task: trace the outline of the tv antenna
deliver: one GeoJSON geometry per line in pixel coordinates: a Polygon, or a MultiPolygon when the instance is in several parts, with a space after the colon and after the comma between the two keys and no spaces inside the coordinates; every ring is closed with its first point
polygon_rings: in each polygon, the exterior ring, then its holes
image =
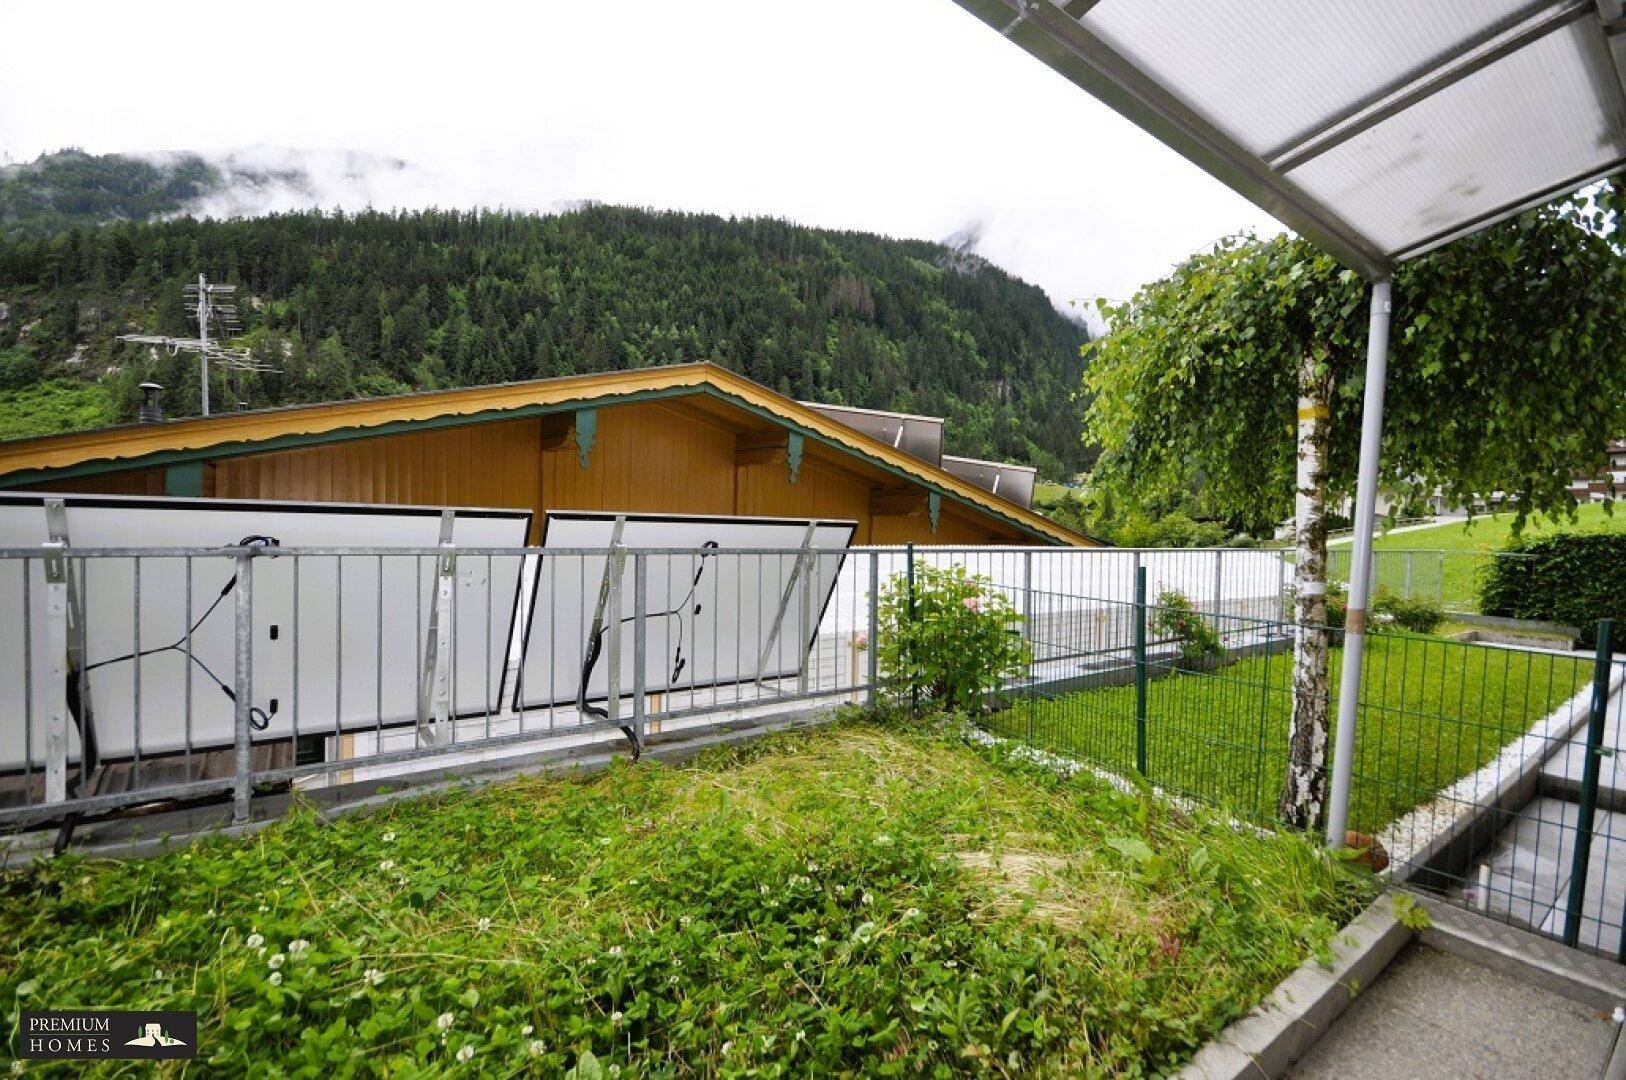
{"type": "Polygon", "coordinates": [[[201,415],[210,416],[210,367],[212,363],[234,372],[275,372],[277,367],[253,359],[247,350],[222,344],[241,329],[235,299],[237,285],[209,284],[201,273],[196,283],[185,285],[184,292],[187,310],[196,317],[199,331],[197,338],[176,338],[160,335],[130,334],[118,335],[118,340],[167,348],[172,355],[183,352],[198,354],[200,366],[201,415]]]}

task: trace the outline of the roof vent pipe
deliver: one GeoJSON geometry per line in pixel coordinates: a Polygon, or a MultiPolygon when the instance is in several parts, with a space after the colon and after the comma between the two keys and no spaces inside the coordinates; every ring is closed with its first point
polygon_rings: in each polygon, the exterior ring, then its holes
{"type": "Polygon", "coordinates": [[[163,386],[153,382],[145,382],[139,385],[141,397],[138,413],[138,422],[144,424],[161,422],[164,418],[162,402],[163,386]]]}

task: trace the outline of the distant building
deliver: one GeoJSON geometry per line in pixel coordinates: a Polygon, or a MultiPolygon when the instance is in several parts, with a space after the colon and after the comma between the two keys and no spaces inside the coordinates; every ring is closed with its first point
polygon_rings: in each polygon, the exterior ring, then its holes
{"type": "Polygon", "coordinates": [[[244,500],[474,506],[532,509],[539,524],[546,510],[587,510],[855,520],[858,544],[1089,545],[1097,543],[1030,510],[1032,469],[944,457],[941,419],[799,403],[712,364],[689,364],[145,423],[0,443],[0,489],[92,494],[165,495],[244,500]]]}
{"type": "Polygon", "coordinates": [[[1571,482],[1570,491],[1578,502],[1599,502],[1614,498],[1626,497],[1626,438],[1612,439],[1607,445],[1608,463],[1606,472],[1602,476],[1589,477],[1579,475],[1571,482]]]}

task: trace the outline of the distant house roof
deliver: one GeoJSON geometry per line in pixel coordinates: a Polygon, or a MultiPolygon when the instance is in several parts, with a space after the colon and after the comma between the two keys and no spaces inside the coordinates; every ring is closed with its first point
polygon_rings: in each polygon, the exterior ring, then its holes
{"type": "Polygon", "coordinates": [[[129,425],[0,442],[0,489],[127,469],[182,463],[206,458],[290,448],[346,438],[549,413],[599,404],[704,395],[862,459],[951,500],[997,517],[1031,535],[1065,545],[1093,545],[1101,542],[1069,529],[849,425],[711,363],[693,363],[375,398],[257,410],[129,425]]]}

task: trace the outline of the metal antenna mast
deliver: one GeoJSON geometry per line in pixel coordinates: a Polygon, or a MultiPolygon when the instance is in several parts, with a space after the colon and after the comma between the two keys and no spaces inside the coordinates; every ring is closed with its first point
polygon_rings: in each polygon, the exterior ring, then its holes
{"type": "Polygon", "coordinates": [[[197,316],[198,338],[175,338],[159,335],[127,334],[118,336],[118,340],[167,348],[172,355],[183,352],[198,354],[200,367],[201,415],[210,416],[210,364],[216,363],[232,371],[278,371],[275,366],[255,361],[247,350],[228,347],[221,343],[240,329],[235,298],[237,285],[209,284],[201,273],[196,283],[184,286],[188,311],[197,316]],[[211,340],[211,328],[218,332],[211,340]]]}

